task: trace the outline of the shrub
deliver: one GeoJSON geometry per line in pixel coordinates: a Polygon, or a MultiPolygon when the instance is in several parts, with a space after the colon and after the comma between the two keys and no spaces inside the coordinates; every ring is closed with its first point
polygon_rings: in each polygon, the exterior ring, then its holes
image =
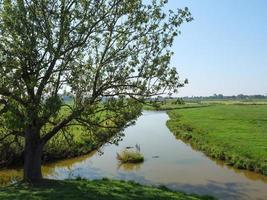
{"type": "Polygon", "coordinates": [[[121,152],[122,153],[117,153],[117,159],[123,163],[139,163],[144,161],[144,157],[143,156],[139,151],[135,150],[130,150],[126,149],[121,152]]]}

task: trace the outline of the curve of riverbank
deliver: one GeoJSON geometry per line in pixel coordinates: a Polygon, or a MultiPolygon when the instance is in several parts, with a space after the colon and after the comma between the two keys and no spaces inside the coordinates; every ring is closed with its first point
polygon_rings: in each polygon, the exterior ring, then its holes
{"type": "Polygon", "coordinates": [[[267,159],[266,142],[267,136],[264,134],[267,127],[265,120],[267,120],[267,105],[217,105],[208,107],[198,108],[183,110],[173,110],[167,112],[170,118],[167,123],[167,126],[176,137],[191,145],[194,148],[203,152],[208,156],[214,159],[221,160],[227,164],[239,169],[244,169],[267,175],[267,159]]]}

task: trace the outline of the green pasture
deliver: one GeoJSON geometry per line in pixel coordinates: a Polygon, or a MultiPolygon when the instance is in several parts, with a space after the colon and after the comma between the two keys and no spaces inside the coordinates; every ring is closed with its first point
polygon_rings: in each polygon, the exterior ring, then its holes
{"type": "Polygon", "coordinates": [[[168,112],[170,119],[167,124],[170,129],[176,136],[189,142],[194,146],[214,158],[224,160],[231,165],[233,165],[238,168],[253,170],[261,173],[267,175],[267,105],[248,105],[242,104],[240,105],[226,104],[216,105],[200,108],[182,109],[172,110],[168,112]]]}

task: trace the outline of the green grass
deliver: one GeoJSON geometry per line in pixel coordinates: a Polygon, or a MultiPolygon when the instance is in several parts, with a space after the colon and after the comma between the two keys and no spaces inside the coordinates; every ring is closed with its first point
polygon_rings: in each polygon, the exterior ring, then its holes
{"type": "Polygon", "coordinates": [[[196,148],[203,151],[208,155],[214,158],[224,160],[229,164],[239,168],[253,170],[261,173],[267,176],[267,105],[215,105],[207,107],[187,109],[173,110],[168,112],[170,119],[167,123],[167,125],[176,136],[185,140],[192,144],[196,148]]]}
{"type": "Polygon", "coordinates": [[[104,179],[102,180],[89,181],[83,180],[53,181],[47,181],[41,184],[36,185],[31,187],[22,184],[17,186],[0,187],[0,199],[11,200],[56,200],[60,199],[69,200],[67,199],[74,200],[88,199],[93,200],[134,200],[138,199],[147,200],[202,200],[214,199],[210,197],[202,197],[195,195],[189,195],[184,193],[178,192],[173,192],[167,189],[161,189],[147,186],[143,186],[139,184],[131,182],[119,181],[113,181],[104,179]]]}
{"type": "Polygon", "coordinates": [[[144,161],[144,157],[143,156],[139,151],[135,150],[130,150],[125,149],[125,150],[121,151],[123,152],[117,153],[117,158],[120,162],[125,163],[139,163],[144,161]]]}
{"type": "Polygon", "coordinates": [[[143,107],[144,110],[166,110],[181,109],[194,108],[210,106],[208,104],[194,103],[189,102],[184,104],[178,104],[173,100],[168,100],[164,102],[158,102],[153,105],[154,104],[145,104],[143,107]]]}

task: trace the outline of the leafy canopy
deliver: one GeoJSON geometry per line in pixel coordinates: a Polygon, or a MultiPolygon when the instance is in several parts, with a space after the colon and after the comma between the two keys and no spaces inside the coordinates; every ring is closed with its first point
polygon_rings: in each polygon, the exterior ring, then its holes
{"type": "Polygon", "coordinates": [[[169,50],[175,38],[179,33],[179,27],[184,22],[193,20],[187,8],[174,11],[165,11],[166,0],[154,0],[149,2],[140,0],[1,0],[0,9],[0,75],[1,131],[4,138],[11,137],[16,138],[25,136],[25,130],[33,129],[41,142],[45,143],[62,130],[78,124],[89,130],[95,127],[121,127],[126,125],[121,120],[133,118],[137,113],[136,102],[150,96],[176,92],[184,83],[180,82],[176,69],[169,67],[171,57],[173,53],[169,50]],[[67,104],[63,99],[63,94],[71,96],[72,102],[67,104]],[[98,115],[104,111],[105,115],[98,115]],[[64,115],[61,110],[65,110],[64,115]]]}

